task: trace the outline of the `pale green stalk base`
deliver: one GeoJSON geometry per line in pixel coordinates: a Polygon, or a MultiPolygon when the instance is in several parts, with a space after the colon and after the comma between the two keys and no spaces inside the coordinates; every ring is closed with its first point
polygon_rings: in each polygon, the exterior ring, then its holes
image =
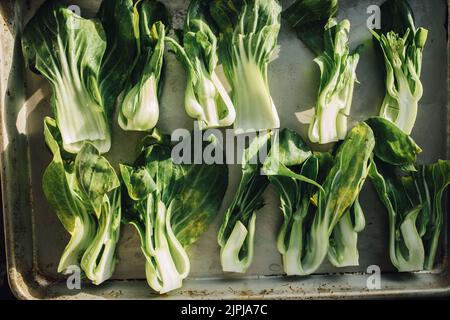
{"type": "Polygon", "coordinates": [[[60,259],[57,271],[60,273],[64,273],[69,267],[76,266],[80,266],[81,260],[83,255],[90,244],[95,235],[95,224],[92,218],[85,213],[82,221],[80,217],[76,217],[74,221],[74,227],[72,235],[70,240],[68,244],[64,250],[62,255],[60,259]]]}
{"type": "Polygon", "coordinates": [[[124,98],[120,109],[118,121],[121,128],[126,131],[149,131],[156,127],[159,117],[159,104],[157,92],[157,83],[155,75],[151,75],[142,86],[138,84],[127,93],[124,98]]]}
{"type": "MultiPolygon", "coordinates": [[[[236,69],[233,84],[234,91],[233,92],[236,111],[236,119],[234,127],[237,134],[251,132],[255,132],[279,128],[280,122],[277,110],[272,99],[266,77],[255,62],[243,58],[239,61],[239,65],[236,69]]],[[[243,48],[240,52],[245,52],[243,48]]]]}
{"type": "Polygon", "coordinates": [[[327,229],[328,225],[322,224],[314,223],[308,238],[309,243],[304,252],[302,250],[303,246],[302,242],[303,222],[299,220],[294,222],[291,232],[289,247],[285,252],[281,252],[283,257],[283,262],[284,270],[288,276],[304,276],[313,274],[321,265],[327,254],[329,246],[329,237],[327,229]]]}
{"type": "Polygon", "coordinates": [[[86,275],[95,285],[99,285],[110,278],[113,274],[115,269],[116,263],[115,251],[120,234],[121,215],[120,200],[120,195],[116,194],[114,199],[112,199],[112,207],[105,195],[105,202],[99,218],[99,224],[96,236],[92,241],[91,244],[84,254],[81,263],[82,268],[86,275]]]}
{"type": "Polygon", "coordinates": [[[406,258],[404,256],[401,252],[396,240],[395,220],[390,217],[390,254],[391,260],[395,267],[401,272],[411,272],[423,270],[425,257],[425,250],[420,236],[416,227],[416,219],[422,208],[420,207],[412,210],[407,216],[400,227],[400,232],[407,251],[408,249],[408,254],[406,258]]]}
{"type": "MultiPolygon", "coordinates": [[[[98,91],[87,89],[83,79],[81,79],[77,65],[77,58],[69,56],[70,62],[66,55],[67,51],[60,38],[58,38],[59,52],[59,57],[61,64],[61,70],[57,70],[53,76],[57,79],[56,83],[50,80],[54,94],[52,104],[53,102],[57,124],[61,134],[64,148],[67,152],[76,154],[80,151],[85,141],[89,141],[93,143],[102,154],[108,152],[111,146],[111,136],[109,127],[104,108],[100,103],[101,99],[98,91]],[[97,94],[97,97],[93,97],[90,93],[97,94]]],[[[95,80],[90,79],[94,86],[95,80]]],[[[69,54],[73,53],[69,49],[69,54]]]]}
{"type": "Polygon", "coordinates": [[[224,272],[245,273],[253,261],[254,249],[254,236],[256,224],[256,215],[254,212],[249,222],[248,229],[239,221],[237,221],[230,236],[225,244],[221,249],[220,255],[222,268],[224,272]],[[247,253],[243,259],[238,258],[244,244],[246,245],[247,253]]]}
{"type": "Polygon", "coordinates": [[[335,267],[339,267],[359,266],[359,254],[357,246],[358,234],[355,230],[352,222],[350,212],[347,212],[341,219],[333,231],[332,239],[332,243],[328,252],[328,259],[335,267]]]}
{"type": "MultiPolygon", "coordinates": [[[[171,214],[171,206],[167,209],[162,201],[158,201],[156,205],[156,220],[153,226],[150,220],[146,221],[145,243],[143,248],[143,252],[147,259],[146,266],[146,273],[147,281],[150,287],[161,294],[166,293],[181,288],[183,279],[185,279],[189,273],[190,269],[190,264],[189,259],[185,250],[174,234],[170,224],[171,214]]],[[[152,197],[149,197],[148,204],[149,208],[153,206],[152,197]]],[[[147,212],[151,212],[150,208],[147,212]]]]}

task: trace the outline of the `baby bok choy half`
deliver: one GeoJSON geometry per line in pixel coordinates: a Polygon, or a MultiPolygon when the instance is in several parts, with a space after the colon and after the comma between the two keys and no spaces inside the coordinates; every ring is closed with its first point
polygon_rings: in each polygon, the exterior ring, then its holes
{"type": "Polygon", "coordinates": [[[369,170],[369,161],[374,145],[373,131],[365,124],[361,124],[352,129],[334,157],[328,153],[312,153],[297,133],[289,130],[282,131],[279,141],[278,151],[272,146],[271,152],[264,165],[264,170],[279,196],[284,220],[278,236],[277,247],[283,257],[284,270],[289,275],[309,275],[316,271],[326,257],[336,266],[358,265],[357,234],[365,227],[364,218],[358,202],[358,197],[369,170]]]}
{"type": "Polygon", "coordinates": [[[159,103],[158,98],[160,91],[160,81],[163,64],[163,57],[165,45],[166,26],[168,23],[167,11],[161,2],[150,0],[145,0],[136,2],[134,10],[134,24],[129,32],[136,34],[137,51],[138,55],[124,91],[118,114],[118,121],[121,128],[127,131],[149,131],[155,127],[159,118],[159,103]]]}
{"type": "MultiPolygon", "coordinates": [[[[243,152],[242,167],[242,174],[238,189],[232,202],[226,213],[218,235],[218,242],[221,248],[221,263],[224,271],[229,272],[245,273],[252,263],[254,250],[254,238],[256,223],[256,216],[257,210],[261,209],[264,205],[262,196],[269,183],[268,177],[265,172],[262,172],[264,152],[270,150],[269,155],[277,154],[283,159],[290,159],[297,156],[303,159],[308,153],[301,150],[292,154],[288,153],[294,150],[286,150],[282,148],[278,148],[278,143],[274,144],[278,151],[273,151],[273,146],[271,140],[277,141],[278,137],[278,132],[262,133],[253,137],[248,146],[243,152]]],[[[316,182],[305,176],[299,174],[295,176],[301,181],[320,187],[316,182]]],[[[271,166],[265,170],[281,170],[285,172],[289,170],[284,166],[285,162],[281,161],[275,164],[277,165],[275,169],[271,166]]],[[[291,131],[283,130],[281,136],[283,137],[291,131]]]]}
{"type": "Polygon", "coordinates": [[[44,194],[49,202],[55,210],[58,217],[64,227],[70,234],[71,238],[63,253],[58,266],[58,272],[64,272],[75,266],[81,267],[87,277],[96,285],[100,284],[111,277],[114,271],[116,262],[115,250],[120,234],[121,210],[121,193],[120,182],[114,170],[106,159],[102,157],[95,145],[90,142],[85,142],[76,157],[62,150],[62,137],[54,119],[46,118],[44,124],[45,129],[44,134],[47,145],[53,154],[53,160],[45,171],[42,182],[44,194]]]}
{"type": "Polygon", "coordinates": [[[386,79],[385,81],[386,89],[386,94],[381,107],[380,116],[393,122],[407,134],[411,134],[415,123],[418,111],[418,104],[423,94],[423,87],[420,79],[422,68],[422,64],[423,50],[426,44],[428,34],[428,30],[421,28],[416,28],[414,16],[411,8],[406,0],[388,0],[381,6],[382,22],[382,28],[381,32],[372,31],[374,38],[381,48],[382,55],[384,59],[386,79]]]}
{"type": "Polygon", "coordinates": [[[372,118],[366,121],[374,130],[376,141],[376,145],[370,171],[370,178],[376,190],[381,201],[386,208],[389,219],[389,253],[392,264],[401,272],[408,272],[426,270],[432,270],[435,265],[439,242],[444,221],[444,214],[442,206],[444,191],[450,183],[450,161],[442,161],[429,165],[416,165],[416,157],[421,151],[414,141],[399,128],[389,121],[383,118],[372,118]]]}
{"type": "Polygon", "coordinates": [[[359,48],[350,53],[349,44],[350,23],[347,19],[339,22],[335,19],[338,9],[338,0],[297,0],[282,13],[292,28],[296,31],[297,35],[318,57],[314,60],[321,70],[320,85],[317,102],[313,117],[310,122],[309,135],[310,141],[314,143],[325,144],[344,140],[348,132],[348,119],[351,108],[355,83],[357,82],[356,71],[359,60],[359,48]]]}
{"type": "Polygon", "coordinates": [[[321,75],[320,85],[317,103],[315,109],[315,114],[309,129],[309,139],[314,143],[325,144],[345,139],[348,132],[348,117],[350,113],[352,102],[355,83],[357,82],[356,74],[356,70],[359,60],[359,54],[357,50],[351,54],[348,45],[348,36],[350,29],[350,22],[343,19],[340,23],[331,18],[325,28],[324,44],[325,48],[324,52],[315,59],[320,69],[321,75]]]}
{"type": "Polygon", "coordinates": [[[97,19],[85,19],[77,15],[58,1],[47,0],[38,10],[26,26],[23,32],[22,41],[23,52],[27,65],[35,72],[39,73],[48,80],[52,90],[51,105],[53,113],[60,131],[64,150],[71,153],[78,153],[86,141],[91,141],[102,154],[110,150],[111,142],[111,135],[109,125],[109,114],[107,114],[99,88],[99,73],[106,46],[105,34],[101,24],[97,19]]]}
{"type": "Polygon", "coordinates": [[[228,184],[228,171],[226,166],[216,165],[202,165],[174,164],[171,155],[170,137],[161,135],[155,129],[151,136],[147,136],[141,144],[138,158],[133,166],[121,165],[120,168],[127,195],[125,200],[124,221],[134,226],[137,230],[141,239],[141,248],[146,260],[146,273],[147,281],[151,288],[161,294],[180,288],[183,280],[189,274],[190,266],[189,259],[185,248],[197,240],[214,218],[218,212],[228,184]]]}
{"type": "Polygon", "coordinates": [[[213,21],[208,18],[208,12],[207,1],[199,0],[192,0],[190,4],[187,15],[183,33],[182,46],[175,41],[174,39],[167,37],[168,42],[177,56],[184,66],[188,76],[185,97],[185,108],[188,115],[197,120],[200,130],[211,128],[228,127],[234,123],[236,116],[234,105],[224,86],[216,73],[216,69],[218,61],[218,41],[214,31],[213,21]]]}
{"type": "Polygon", "coordinates": [[[223,271],[228,272],[245,273],[252,263],[254,251],[254,239],[256,224],[256,212],[264,206],[262,196],[269,182],[266,176],[260,174],[262,164],[259,158],[261,151],[269,148],[270,133],[262,133],[258,135],[255,135],[243,152],[242,167],[242,174],[237,191],[230,206],[228,207],[218,234],[218,242],[221,249],[220,254],[220,258],[223,271]]]}
{"type": "Polygon", "coordinates": [[[268,66],[276,48],[280,28],[281,12],[281,7],[277,0],[232,0],[228,1],[214,0],[209,3],[210,13],[218,27],[220,36],[219,47],[219,59],[223,66],[224,71],[232,90],[232,98],[236,112],[236,118],[234,126],[236,132],[255,132],[268,129],[279,128],[280,124],[278,113],[270,93],[268,77],[268,66]]]}

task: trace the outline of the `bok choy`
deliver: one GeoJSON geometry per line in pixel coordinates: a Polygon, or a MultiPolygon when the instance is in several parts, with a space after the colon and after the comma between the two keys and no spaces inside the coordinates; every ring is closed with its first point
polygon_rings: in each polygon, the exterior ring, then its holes
{"type": "Polygon", "coordinates": [[[106,111],[99,87],[99,73],[102,60],[106,47],[105,33],[98,19],[85,19],[75,14],[58,1],[48,0],[43,4],[25,27],[22,38],[22,47],[26,63],[34,71],[45,77],[52,88],[51,107],[60,131],[64,150],[71,153],[78,153],[86,141],[91,141],[101,153],[107,152],[111,145],[111,135],[108,121],[109,117],[106,111]]]}
{"type": "Polygon", "coordinates": [[[386,79],[385,83],[386,87],[386,94],[381,107],[380,116],[393,122],[407,134],[412,132],[416,119],[418,111],[418,104],[423,94],[423,86],[420,79],[422,68],[423,49],[425,47],[428,35],[428,30],[421,28],[416,28],[414,16],[410,6],[406,0],[387,0],[382,6],[382,28],[381,32],[372,31],[374,38],[379,44],[382,50],[385,65],[386,79]]]}
{"type": "Polygon", "coordinates": [[[167,39],[178,58],[183,64],[188,75],[187,84],[185,95],[185,108],[188,115],[198,121],[200,130],[211,128],[224,127],[230,126],[234,123],[236,116],[235,108],[223,84],[217,75],[216,71],[218,60],[218,42],[211,19],[207,19],[208,11],[205,1],[199,0],[193,0],[190,4],[187,15],[184,29],[183,46],[179,45],[174,39],[168,37],[167,39]]]}
{"type": "Polygon", "coordinates": [[[421,151],[414,141],[399,128],[383,118],[373,118],[366,121],[372,128],[376,128],[376,146],[370,172],[370,177],[381,201],[388,211],[389,223],[389,253],[392,264],[400,271],[405,272],[430,270],[434,268],[441,232],[443,227],[444,215],[442,205],[443,195],[446,188],[450,183],[450,161],[442,161],[429,165],[419,165],[415,163],[416,157],[421,151]],[[377,147],[384,145],[386,136],[401,143],[390,144],[389,148],[377,147]]]}
{"type": "Polygon", "coordinates": [[[128,131],[149,131],[155,127],[159,118],[159,103],[158,98],[160,91],[159,85],[163,66],[163,58],[165,43],[166,25],[168,21],[166,10],[163,4],[157,1],[144,0],[140,1],[135,4],[135,32],[137,35],[138,57],[124,90],[123,97],[119,110],[118,122],[121,128],[128,131]]]}
{"type": "Polygon", "coordinates": [[[285,272],[289,275],[309,275],[316,271],[326,257],[335,265],[339,267],[358,264],[357,235],[364,227],[364,219],[358,201],[358,197],[368,173],[369,161],[374,145],[374,139],[372,131],[366,124],[360,124],[351,130],[347,138],[342,144],[334,157],[330,153],[318,154],[313,154],[300,137],[295,133],[288,131],[280,135],[279,145],[280,155],[288,155],[287,157],[277,156],[273,146],[264,167],[273,168],[265,171],[280,197],[284,221],[279,233],[277,245],[280,252],[283,256],[283,264],[285,272]]]}
{"type": "Polygon", "coordinates": [[[134,226],[138,231],[141,241],[141,248],[146,260],[146,273],[147,281],[151,288],[161,294],[180,288],[183,280],[189,274],[190,266],[189,259],[185,247],[195,242],[206,229],[218,212],[227,187],[228,179],[228,171],[226,166],[212,165],[200,165],[174,164],[171,158],[171,152],[170,137],[161,135],[155,130],[151,136],[147,136],[141,144],[138,158],[133,166],[121,165],[120,168],[123,181],[127,191],[127,196],[125,202],[124,221],[134,226]]]}
{"type": "Polygon", "coordinates": [[[269,183],[268,177],[276,172],[281,172],[285,174],[292,174],[300,181],[320,187],[312,178],[298,174],[291,173],[287,167],[292,161],[304,161],[312,153],[299,148],[294,150],[285,147],[298,142],[299,136],[293,142],[284,138],[294,136],[290,130],[282,130],[280,134],[276,131],[270,134],[264,133],[255,136],[243,153],[242,166],[242,175],[236,195],[226,213],[218,235],[218,242],[221,248],[221,263],[224,271],[229,272],[245,273],[252,263],[254,248],[254,239],[257,211],[264,206],[262,196],[269,183]],[[262,159],[264,151],[270,150],[267,160],[262,159]],[[273,145],[270,140],[276,141],[273,145]]]}
{"type": "Polygon", "coordinates": [[[359,60],[359,47],[351,53],[348,44],[349,40],[350,24],[348,20],[337,21],[335,17],[338,10],[338,0],[297,0],[282,13],[297,34],[298,38],[304,42],[317,57],[315,61],[321,70],[320,86],[313,119],[309,122],[309,140],[314,143],[325,144],[344,140],[348,132],[348,119],[351,108],[355,83],[357,82],[356,71],[359,60]]]}
{"type": "Polygon", "coordinates": [[[352,103],[354,87],[357,81],[356,74],[356,70],[359,60],[359,55],[358,50],[351,54],[348,45],[348,36],[350,29],[350,23],[347,19],[339,22],[331,18],[326,26],[324,39],[325,51],[314,60],[319,66],[321,73],[321,78],[318,99],[315,109],[315,113],[313,121],[310,125],[309,132],[309,139],[314,143],[325,144],[345,139],[348,132],[348,117],[350,113],[352,103]]]}
{"type": "Polygon", "coordinates": [[[53,154],[53,159],[43,175],[43,187],[44,195],[55,210],[58,217],[71,238],[63,253],[58,266],[58,272],[64,272],[69,268],[75,266],[81,267],[85,274],[93,283],[98,285],[111,277],[114,271],[116,262],[115,250],[120,234],[121,208],[121,193],[119,180],[114,170],[106,159],[100,155],[99,151],[91,142],[85,142],[76,157],[63,152],[61,134],[57,127],[54,119],[46,118],[44,125],[45,129],[44,134],[47,145],[53,154]]]}
{"type": "Polygon", "coordinates": [[[256,216],[257,210],[261,209],[264,205],[262,196],[269,183],[268,178],[260,173],[262,165],[259,156],[262,150],[269,148],[270,135],[266,133],[262,133],[252,138],[253,139],[243,153],[242,166],[242,174],[238,189],[231,204],[228,208],[218,234],[218,242],[221,249],[220,254],[220,258],[223,271],[228,272],[245,273],[252,263],[254,251],[254,239],[256,224],[256,216]]]}
{"type": "Polygon", "coordinates": [[[133,0],[103,0],[97,13],[96,18],[101,21],[106,37],[106,50],[101,63],[99,78],[99,87],[108,115],[114,115],[117,99],[124,88],[126,82],[129,78],[138,55],[138,44],[137,40],[139,31],[137,23],[135,6],[133,0]]]}
{"type": "Polygon", "coordinates": [[[231,85],[233,102],[236,109],[236,118],[234,126],[236,133],[261,131],[280,127],[279,117],[269,89],[268,72],[268,65],[276,47],[280,25],[281,7],[277,0],[233,0],[229,1],[213,0],[210,4],[210,12],[219,30],[220,35],[219,48],[219,59],[223,66],[226,77],[231,85]]]}

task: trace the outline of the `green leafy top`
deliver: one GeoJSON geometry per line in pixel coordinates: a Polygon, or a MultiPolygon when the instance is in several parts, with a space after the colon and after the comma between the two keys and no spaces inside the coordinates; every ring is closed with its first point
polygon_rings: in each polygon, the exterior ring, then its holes
{"type": "Polygon", "coordinates": [[[381,31],[384,35],[392,31],[402,36],[406,34],[409,28],[411,34],[409,35],[414,35],[416,32],[414,12],[413,11],[407,0],[386,0],[381,6],[381,13],[382,17],[381,22],[381,31]]]}
{"type": "Polygon", "coordinates": [[[353,205],[362,188],[368,173],[369,167],[368,163],[375,145],[373,132],[367,124],[361,123],[352,129],[347,138],[339,148],[336,154],[333,166],[323,184],[323,191],[319,191],[318,204],[321,219],[327,219],[330,227],[330,233],[343,214],[353,205]]]}
{"type": "Polygon", "coordinates": [[[139,21],[133,0],[103,0],[96,17],[101,21],[106,34],[106,41],[107,45],[105,54],[102,60],[100,75],[100,89],[107,111],[110,116],[114,115],[116,101],[118,96],[122,91],[127,80],[139,55],[139,48],[137,40],[139,33],[139,21]]]}
{"type": "Polygon", "coordinates": [[[228,184],[228,173],[225,167],[217,165],[200,165],[174,164],[171,158],[171,147],[167,136],[161,136],[156,131],[152,137],[147,137],[141,145],[141,152],[133,167],[122,165],[120,167],[124,184],[132,201],[129,201],[124,220],[138,226],[143,224],[144,219],[143,215],[146,210],[143,206],[147,197],[152,193],[168,207],[172,204],[171,226],[177,238],[182,245],[186,246],[196,241],[204,231],[218,212],[221,203],[228,184]]]}
{"type": "Polygon", "coordinates": [[[218,57],[217,52],[218,48],[217,39],[213,22],[211,18],[207,16],[208,12],[205,1],[199,0],[193,0],[190,4],[184,27],[184,34],[183,45],[190,62],[193,61],[193,68],[203,68],[204,65],[208,74],[212,75],[216,68],[218,61],[218,57]]]}
{"type": "Polygon", "coordinates": [[[364,121],[370,126],[374,133],[376,143],[374,151],[375,156],[384,162],[394,165],[406,167],[407,166],[414,166],[418,155],[422,152],[421,148],[416,144],[412,138],[391,122],[385,119],[379,117],[375,117],[364,121]]]}
{"type": "Polygon", "coordinates": [[[167,10],[160,1],[139,1],[135,7],[139,23],[138,34],[138,45],[139,55],[135,67],[131,76],[131,82],[135,83],[142,80],[147,74],[154,74],[156,79],[160,80],[162,65],[163,45],[162,48],[157,47],[158,43],[164,44],[165,25],[168,25],[169,21],[167,10]]]}
{"type": "Polygon", "coordinates": [[[305,182],[320,188],[322,187],[315,181],[293,171],[290,167],[298,166],[301,165],[312,156],[312,152],[299,135],[294,131],[290,129],[283,129],[271,147],[269,154],[264,163],[263,170],[264,173],[269,176],[285,176],[305,182]]]}
{"type": "Polygon", "coordinates": [[[98,150],[90,143],[86,143],[85,145],[77,156],[74,163],[76,176],[79,183],[79,186],[83,193],[88,199],[98,218],[101,213],[101,207],[104,201],[104,196],[114,190],[120,187],[120,182],[113,168],[107,159],[101,156],[98,150]]]}
{"type": "Polygon", "coordinates": [[[323,31],[329,19],[334,18],[338,11],[338,0],[297,0],[283,12],[283,17],[285,17],[291,27],[295,29],[299,38],[317,55],[321,54],[324,50],[323,31]]]}

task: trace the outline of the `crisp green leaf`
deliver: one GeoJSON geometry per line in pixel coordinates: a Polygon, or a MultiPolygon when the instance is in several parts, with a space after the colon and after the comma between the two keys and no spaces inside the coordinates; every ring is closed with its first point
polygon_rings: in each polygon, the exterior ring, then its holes
{"type": "Polygon", "coordinates": [[[75,172],[81,189],[89,201],[98,217],[101,215],[101,207],[104,201],[104,196],[113,190],[120,187],[120,182],[113,168],[106,158],[102,157],[94,145],[86,142],[78,154],[74,162],[75,172]]]}
{"type": "Polygon", "coordinates": [[[44,194],[49,202],[54,208],[59,219],[67,231],[72,235],[75,231],[75,220],[84,210],[83,206],[80,200],[76,195],[75,185],[71,182],[75,180],[75,172],[73,166],[70,162],[64,161],[61,156],[59,140],[60,136],[55,120],[47,117],[44,121],[44,134],[46,143],[53,155],[52,161],[44,173],[42,184],[44,194]]]}
{"type": "Polygon", "coordinates": [[[335,17],[338,11],[338,0],[297,0],[292,4],[283,12],[283,16],[288,22],[291,27],[297,32],[297,36],[317,55],[320,55],[324,50],[323,33],[328,20],[335,17]]]}
{"type": "Polygon", "coordinates": [[[416,144],[412,138],[391,122],[385,119],[379,117],[375,117],[364,121],[370,126],[374,133],[376,143],[374,151],[375,156],[382,161],[393,165],[400,166],[414,165],[416,163],[417,157],[422,151],[420,147],[416,144]]]}
{"type": "Polygon", "coordinates": [[[415,34],[416,29],[415,24],[415,18],[412,9],[407,0],[386,0],[381,6],[381,17],[382,15],[381,24],[381,31],[384,35],[392,31],[402,36],[408,32],[408,28],[411,32],[411,35],[415,34]]]}

